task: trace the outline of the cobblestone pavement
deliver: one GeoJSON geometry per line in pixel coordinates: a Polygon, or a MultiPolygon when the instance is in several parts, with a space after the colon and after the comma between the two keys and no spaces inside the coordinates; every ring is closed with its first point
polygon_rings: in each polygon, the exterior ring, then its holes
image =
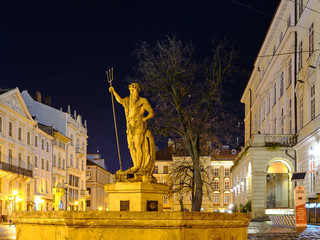
{"type": "Polygon", "coordinates": [[[16,239],[15,232],[16,234],[16,229],[14,225],[10,226],[6,224],[0,224],[0,240],[14,240],[16,239]]]}
{"type": "Polygon", "coordinates": [[[320,240],[320,226],[316,225],[308,225],[307,228],[284,227],[278,226],[273,226],[270,220],[265,222],[251,222],[248,228],[248,239],[253,240],[259,239],[260,240],[273,240],[271,239],[283,240],[287,239],[292,240],[298,239],[303,240],[320,240]]]}

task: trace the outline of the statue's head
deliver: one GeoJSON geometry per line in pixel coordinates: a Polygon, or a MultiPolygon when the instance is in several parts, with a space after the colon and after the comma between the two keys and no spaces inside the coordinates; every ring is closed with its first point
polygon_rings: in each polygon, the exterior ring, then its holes
{"type": "Polygon", "coordinates": [[[141,89],[138,83],[133,83],[131,84],[130,84],[128,88],[130,89],[128,90],[135,89],[136,89],[138,94],[140,90],[141,89]]]}

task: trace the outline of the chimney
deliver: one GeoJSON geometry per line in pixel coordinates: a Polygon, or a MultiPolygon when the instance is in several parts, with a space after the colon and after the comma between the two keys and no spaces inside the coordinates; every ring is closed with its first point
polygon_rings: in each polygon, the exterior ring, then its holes
{"type": "Polygon", "coordinates": [[[42,99],[40,91],[36,90],[35,95],[35,99],[36,101],[41,103],[42,101],[41,97],[42,99]]]}

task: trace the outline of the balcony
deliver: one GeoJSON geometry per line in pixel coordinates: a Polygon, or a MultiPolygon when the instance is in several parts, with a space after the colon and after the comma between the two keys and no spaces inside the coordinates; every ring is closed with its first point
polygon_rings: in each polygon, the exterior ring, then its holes
{"type": "Polygon", "coordinates": [[[21,175],[29,177],[33,177],[33,171],[31,170],[26,169],[15,165],[9,164],[5,162],[1,162],[0,165],[0,169],[3,170],[18,174],[19,175],[21,175]]]}
{"type": "Polygon", "coordinates": [[[76,147],[76,154],[80,157],[84,156],[84,150],[81,148],[80,147],[76,147]]]}
{"type": "Polygon", "coordinates": [[[275,135],[271,135],[267,134],[266,135],[262,134],[255,134],[257,135],[253,135],[248,144],[249,146],[253,146],[256,147],[274,145],[278,147],[293,147],[296,143],[296,136],[291,134],[286,135],[286,134],[275,135]]]}

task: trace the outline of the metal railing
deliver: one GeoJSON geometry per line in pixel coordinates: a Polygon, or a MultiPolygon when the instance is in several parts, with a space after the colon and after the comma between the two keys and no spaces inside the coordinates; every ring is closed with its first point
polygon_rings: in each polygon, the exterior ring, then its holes
{"type": "Polygon", "coordinates": [[[34,171],[30,170],[11,164],[9,164],[5,162],[1,162],[0,165],[0,169],[3,170],[19,174],[20,175],[29,176],[27,177],[31,177],[33,176],[33,172],[34,171]]]}

